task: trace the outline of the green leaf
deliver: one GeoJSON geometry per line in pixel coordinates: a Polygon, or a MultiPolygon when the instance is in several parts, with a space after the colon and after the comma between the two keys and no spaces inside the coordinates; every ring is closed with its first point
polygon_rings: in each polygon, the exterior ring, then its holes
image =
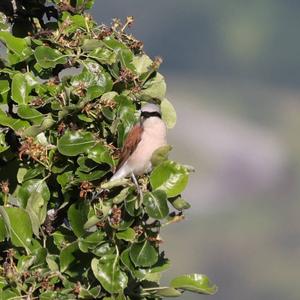
{"type": "Polygon", "coordinates": [[[8,93],[10,89],[10,86],[8,81],[6,80],[0,80],[0,104],[5,104],[7,103],[8,93]]]}
{"type": "Polygon", "coordinates": [[[185,290],[201,294],[212,295],[214,295],[217,291],[217,286],[211,282],[207,276],[199,274],[187,274],[189,275],[185,275],[179,276],[173,279],[170,284],[173,288],[185,290]]]}
{"type": "Polygon", "coordinates": [[[78,244],[79,248],[81,251],[86,253],[90,251],[88,250],[93,250],[98,246],[103,243],[104,238],[106,234],[103,232],[99,230],[96,231],[84,237],[80,237],[78,240],[78,244]]]}
{"type": "Polygon", "coordinates": [[[74,180],[74,178],[73,171],[67,171],[57,176],[57,181],[61,186],[63,191],[67,190],[69,186],[71,186],[74,180]]]}
{"type": "Polygon", "coordinates": [[[128,49],[123,49],[119,51],[118,55],[121,65],[123,69],[128,69],[134,72],[136,72],[135,68],[133,64],[133,53],[128,49]]]}
{"type": "Polygon", "coordinates": [[[141,214],[142,210],[142,207],[139,207],[139,200],[137,196],[133,194],[130,194],[125,200],[125,208],[129,215],[135,217],[141,214]]]}
{"type": "Polygon", "coordinates": [[[103,45],[103,42],[101,40],[95,39],[85,39],[83,42],[82,49],[86,51],[88,51],[95,50],[100,48],[100,50],[103,45]]]}
{"type": "Polygon", "coordinates": [[[9,30],[9,25],[6,23],[8,23],[8,19],[4,13],[0,12],[0,30],[9,30]]]}
{"type": "Polygon", "coordinates": [[[102,95],[107,92],[111,91],[113,84],[111,77],[103,68],[102,66],[93,61],[89,61],[84,65],[86,66],[81,73],[72,77],[71,84],[75,89],[84,90],[86,91],[86,97],[88,100],[92,100],[102,95]]]}
{"type": "Polygon", "coordinates": [[[6,31],[1,31],[0,34],[0,40],[4,42],[6,46],[14,55],[14,61],[9,61],[13,64],[20,62],[24,60],[29,57],[32,53],[32,50],[29,48],[25,39],[21,38],[14,37],[10,32],[6,31]]]}
{"type": "Polygon", "coordinates": [[[19,119],[15,119],[11,117],[8,117],[5,112],[3,112],[0,108],[0,125],[6,126],[14,130],[14,131],[18,131],[29,127],[31,125],[26,121],[24,121],[19,119]]]}
{"type": "Polygon", "coordinates": [[[24,136],[30,136],[34,137],[39,135],[41,133],[51,128],[55,123],[55,122],[52,118],[51,114],[47,114],[49,115],[45,115],[41,125],[34,125],[24,130],[23,135],[24,136]]]}
{"type": "Polygon", "coordinates": [[[170,198],[169,200],[173,207],[178,210],[180,211],[188,209],[192,206],[186,201],[180,197],[177,198],[170,198]]]}
{"type": "Polygon", "coordinates": [[[162,118],[166,124],[169,129],[173,128],[175,126],[177,118],[177,115],[175,110],[173,106],[169,100],[165,98],[164,98],[162,102],[161,103],[161,108],[162,118]]]}
{"type": "Polygon", "coordinates": [[[160,273],[165,271],[169,269],[171,265],[170,260],[165,258],[164,257],[164,253],[162,252],[159,256],[159,258],[157,262],[154,266],[151,267],[150,272],[153,273],[160,273]]]}
{"type": "Polygon", "coordinates": [[[166,90],[166,84],[163,76],[159,73],[157,73],[157,74],[154,78],[149,80],[144,84],[144,88],[141,92],[141,95],[142,99],[148,101],[152,99],[157,99],[162,100],[165,98],[166,90]]]}
{"type": "Polygon", "coordinates": [[[114,246],[113,248],[109,243],[104,243],[100,242],[102,243],[94,249],[93,248],[92,253],[98,257],[102,257],[108,255],[114,254],[115,250],[114,246]]]}
{"type": "Polygon", "coordinates": [[[59,250],[62,250],[68,246],[66,245],[68,245],[74,242],[77,238],[72,231],[64,227],[59,227],[57,230],[52,233],[53,241],[54,245],[56,245],[59,250]]]}
{"type": "Polygon", "coordinates": [[[128,228],[124,231],[121,231],[116,233],[117,238],[120,239],[131,242],[135,240],[136,234],[136,233],[132,228],[128,228]]]}
{"type": "Polygon", "coordinates": [[[10,300],[8,299],[14,300],[19,298],[20,299],[22,297],[19,291],[15,288],[11,287],[12,288],[7,288],[3,290],[1,288],[0,292],[1,300],[10,300]]]}
{"type": "Polygon", "coordinates": [[[185,188],[188,182],[188,170],[184,167],[172,161],[165,161],[153,170],[150,176],[150,182],[153,190],[162,190],[166,192],[169,197],[174,197],[180,194],[185,188]]]}
{"type": "Polygon", "coordinates": [[[88,219],[89,205],[85,201],[81,201],[71,205],[68,211],[68,219],[71,225],[73,231],[77,237],[79,237],[83,236],[86,232],[84,228],[84,225],[88,219]]]}
{"type": "Polygon", "coordinates": [[[136,72],[140,75],[141,75],[149,71],[150,66],[154,63],[153,62],[147,55],[143,54],[144,55],[134,56],[133,59],[133,65],[135,66],[136,72]]]}
{"type": "Polygon", "coordinates": [[[150,267],[154,265],[158,260],[158,254],[156,249],[150,244],[148,240],[145,240],[144,242],[133,244],[130,249],[130,257],[133,262],[135,266],[146,267],[150,267]]]}
{"type": "Polygon", "coordinates": [[[5,225],[3,217],[0,216],[0,242],[3,242],[5,239],[6,238],[6,234],[5,225]]]}
{"type": "Polygon", "coordinates": [[[112,156],[111,156],[107,147],[100,143],[97,143],[96,145],[89,149],[88,148],[87,155],[88,153],[88,158],[93,160],[94,161],[99,164],[104,163],[106,163],[112,166],[113,165],[113,161],[112,156]]]}
{"type": "Polygon", "coordinates": [[[43,181],[45,180],[35,179],[31,179],[33,180],[28,180],[23,183],[18,192],[18,198],[21,206],[24,208],[28,205],[28,201],[31,196],[36,192],[40,193],[43,198],[47,200],[50,196],[50,193],[47,184],[43,181]]]}
{"type": "Polygon", "coordinates": [[[52,255],[48,254],[46,258],[46,261],[48,266],[51,271],[59,271],[58,258],[58,256],[56,255],[52,255]]]}
{"type": "Polygon", "coordinates": [[[172,150],[172,146],[168,145],[166,145],[161,147],[160,147],[153,152],[151,159],[151,163],[154,168],[164,161],[168,159],[168,155],[171,150],[172,150]]]}
{"type": "Polygon", "coordinates": [[[40,165],[36,166],[35,168],[31,168],[27,170],[26,174],[24,175],[22,183],[23,182],[24,182],[28,180],[33,179],[38,176],[42,174],[44,170],[44,166],[40,165]]]}
{"type": "Polygon", "coordinates": [[[18,108],[17,114],[23,119],[25,119],[36,125],[40,125],[44,119],[45,116],[41,113],[35,109],[30,107],[26,105],[19,105],[18,108]]]}
{"type": "Polygon", "coordinates": [[[146,193],[143,197],[143,204],[145,205],[145,209],[148,215],[153,218],[156,219],[161,219],[165,218],[168,214],[169,213],[169,209],[167,203],[167,195],[164,191],[158,190],[155,191],[146,193]]]}
{"type": "MultiPolygon", "coordinates": [[[[111,65],[116,62],[117,58],[117,56],[115,52],[108,49],[104,47],[100,47],[98,48],[93,50],[89,55],[89,57],[95,59],[101,63],[102,64],[106,64],[111,65]]],[[[100,44],[103,45],[103,43],[100,44]]],[[[100,42],[99,40],[98,42],[100,42]]]]}
{"type": "Polygon", "coordinates": [[[119,204],[123,202],[125,200],[132,189],[131,187],[127,187],[127,188],[122,189],[120,193],[114,197],[112,198],[112,202],[115,204],[119,204]]]}
{"type": "Polygon", "coordinates": [[[18,196],[21,201],[22,206],[25,207],[31,219],[33,232],[37,236],[39,236],[39,229],[41,225],[45,220],[47,212],[47,205],[50,198],[50,192],[48,187],[44,180],[33,179],[25,182],[21,187],[18,192],[18,196]]]}
{"type": "Polygon", "coordinates": [[[75,175],[78,176],[80,182],[81,181],[94,181],[99,179],[103,177],[109,171],[105,170],[98,170],[90,171],[89,173],[81,172],[80,170],[76,170],[75,175]]]}
{"type": "MultiPolygon", "coordinates": [[[[93,171],[91,170],[95,170],[98,166],[94,161],[90,159],[85,156],[79,156],[77,160],[78,166],[79,164],[78,170],[84,172],[88,172],[86,173],[93,171]]],[[[89,150],[88,151],[89,153],[89,150]]]]}
{"type": "Polygon", "coordinates": [[[136,267],[135,267],[130,258],[130,248],[128,248],[123,251],[120,257],[122,262],[131,273],[132,275],[133,276],[141,280],[145,278],[146,274],[149,272],[148,269],[140,269],[136,267]]]}
{"type": "Polygon", "coordinates": [[[123,49],[128,49],[126,45],[123,43],[117,40],[111,36],[104,38],[103,42],[107,47],[107,48],[115,51],[118,52],[123,49]]]}
{"type": "Polygon", "coordinates": [[[79,296],[78,294],[79,299],[99,299],[100,294],[101,290],[101,286],[97,286],[90,289],[86,289],[82,287],[80,289],[79,296]]]}
{"type": "Polygon", "coordinates": [[[35,49],[34,53],[35,59],[36,57],[37,62],[41,67],[46,69],[55,67],[58,64],[63,64],[67,62],[67,58],[62,55],[62,53],[55,49],[53,49],[47,46],[39,46],[35,49]]]}
{"type": "Polygon", "coordinates": [[[96,224],[100,222],[100,218],[97,217],[99,216],[93,215],[91,216],[89,216],[89,218],[85,224],[84,225],[84,229],[88,229],[96,225],[96,224]]]}
{"type": "MultiPolygon", "coordinates": [[[[182,293],[174,288],[168,287],[158,287],[155,289],[156,288],[151,289],[151,293],[153,291],[156,296],[163,297],[178,297],[182,295],[182,293]]],[[[147,289],[146,290],[147,292],[147,289]]]]}
{"type": "Polygon", "coordinates": [[[0,153],[5,151],[10,148],[9,147],[6,143],[5,136],[5,134],[4,133],[0,133],[0,153]]]}
{"type": "Polygon", "coordinates": [[[60,254],[60,270],[61,272],[65,272],[69,267],[71,264],[79,260],[80,258],[75,255],[77,254],[75,254],[78,250],[78,244],[77,242],[73,242],[63,249],[60,254]]]}
{"type": "Polygon", "coordinates": [[[26,104],[30,102],[29,94],[30,92],[30,88],[28,84],[24,74],[20,73],[17,73],[13,76],[12,81],[12,85],[11,90],[12,96],[11,96],[14,101],[19,104],[26,104]]]}
{"type": "Polygon", "coordinates": [[[80,154],[85,152],[95,144],[95,140],[92,134],[93,133],[81,131],[72,132],[70,131],[66,131],[64,135],[58,140],[57,146],[60,153],[67,156],[76,156],[80,154]]]}
{"type": "Polygon", "coordinates": [[[25,210],[21,208],[11,207],[0,207],[0,213],[2,217],[5,224],[7,234],[10,238],[13,245],[17,247],[21,247],[26,249],[27,253],[31,253],[30,249],[32,238],[33,231],[32,230],[32,226],[29,215],[25,210]]]}
{"type": "Polygon", "coordinates": [[[121,292],[125,289],[127,285],[128,279],[125,273],[120,270],[119,261],[119,257],[116,255],[105,255],[99,259],[93,258],[91,265],[94,275],[104,288],[104,289],[110,293],[116,293],[121,292]]]}

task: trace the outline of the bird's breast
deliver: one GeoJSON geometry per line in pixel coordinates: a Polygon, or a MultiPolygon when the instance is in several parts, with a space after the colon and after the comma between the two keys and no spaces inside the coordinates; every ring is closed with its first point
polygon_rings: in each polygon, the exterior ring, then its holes
{"type": "Polygon", "coordinates": [[[131,156],[128,161],[129,165],[134,165],[134,173],[138,175],[142,174],[151,167],[151,158],[154,151],[159,148],[167,144],[166,137],[166,128],[165,123],[161,120],[157,118],[153,118],[154,120],[148,119],[144,124],[144,129],[142,135],[141,140],[136,149],[131,156]]]}

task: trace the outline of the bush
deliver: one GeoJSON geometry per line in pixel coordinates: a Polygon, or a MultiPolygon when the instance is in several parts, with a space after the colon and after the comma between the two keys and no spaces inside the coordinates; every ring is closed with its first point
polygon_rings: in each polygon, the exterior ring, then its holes
{"type": "Polygon", "coordinates": [[[157,150],[152,160],[155,167],[152,173],[138,179],[143,193],[143,200],[139,198],[135,185],[128,179],[109,182],[125,137],[131,127],[137,120],[137,111],[143,102],[154,101],[161,105],[163,117],[169,127],[174,126],[176,115],[170,102],[165,98],[166,86],[163,76],[157,71],[161,62],[159,58],[152,60],[142,51],[142,43],[125,32],[134,20],[129,16],[124,24],[115,19],[112,26],[98,25],[84,11],[92,7],[94,1],[78,1],[54,0],[50,3],[41,0],[19,1],[12,0],[1,3],[0,39],[7,49],[6,59],[1,58],[0,87],[0,168],[1,191],[0,196],[0,247],[2,263],[0,278],[0,299],[159,299],[163,297],[180,296],[185,290],[205,294],[215,294],[216,288],[206,276],[197,274],[183,275],[172,280],[169,287],[160,287],[159,282],[162,272],[170,266],[170,262],[159,249],[161,241],[159,234],[161,227],[181,220],[185,209],[190,207],[180,196],[188,181],[190,169],[166,158],[170,146],[157,150]]]}

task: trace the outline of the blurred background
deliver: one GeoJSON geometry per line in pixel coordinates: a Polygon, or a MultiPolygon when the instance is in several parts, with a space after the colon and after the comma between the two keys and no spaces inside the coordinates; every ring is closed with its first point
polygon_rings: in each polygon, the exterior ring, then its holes
{"type": "MultiPolygon", "coordinates": [[[[211,298],[215,300],[299,300],[300,250],[300,167],[300,142],[299,138],[300,120],[300,41],[299,37],[300,19],[300,1],[262,0],[243,1],[229,0],[225,1],[203,0],[154,0],[150,1],[130,0],[98,0],[91,13],[98,22],[109,23],[114,16],[123,19],[132,14],[136,21],[132,30],[133,34],[144,42],[146,51],[151,57],[160,56],[165,59],[160,71],[165,75],[168,86],[168,97],[175,105],[178,115],[178,122],[175,128],[169,132],[169,141],[174,147],[172,159],[195,166],[197,172],[192,174],[189,185],[184,195],[193,207],[186,215],[186,220],[163,230],[164,247],[172,263],[172,269],[163,275],[165,284],[174,275],[196,272],[207,274],[219,287],[219,293],[211,298]]],[[[206,296],[185,293],[183,300],[206,299],[206,296]]]]}

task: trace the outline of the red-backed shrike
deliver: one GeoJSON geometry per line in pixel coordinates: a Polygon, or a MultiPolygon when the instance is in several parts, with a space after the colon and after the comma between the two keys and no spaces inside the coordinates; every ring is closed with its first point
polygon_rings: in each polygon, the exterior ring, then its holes
{"type": "Polygon", "coordinates": [[[115,173],[110,180],[120,179],[131,175],[136,182],[134,175],[141,175],[152,170],[151,158],[154,151],[163,146],[167,145],[166,136],[166,126],[164,122],[161,118],[161,114],[159,106],[151,103],[148,103],[141,108],[140,122],[133,127],[129,132],[122,148],[119,161],[115,173]]]}

